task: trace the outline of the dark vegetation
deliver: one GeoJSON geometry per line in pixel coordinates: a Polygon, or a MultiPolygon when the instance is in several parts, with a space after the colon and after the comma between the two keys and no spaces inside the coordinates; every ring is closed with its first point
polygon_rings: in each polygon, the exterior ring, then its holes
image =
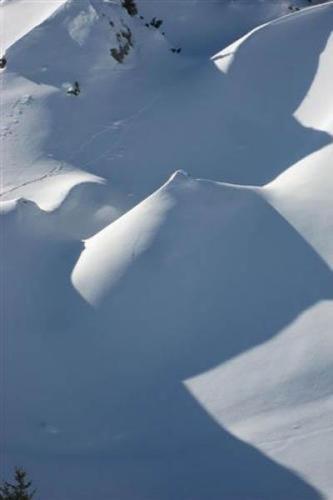
{"type": "Polygon", "coordinates": [[[136,4],[134,0],[123,0],[122,3],[123,8],[125,9],[130,16],[135,16],[138,14],[138,10],[136,4]]]}
{"type": "Polygon", "coordinates": [[[288,7],[288,11],[289,10],[292,12],[299,11],[300,9],[300,8],[296,6],[291,5],[288,7]]]}
{"type": "Polygon", "coordinates": [[[157,29],[161,28],[160,27],[163,23],[164,22],[160,19],[158,19],[155,17],[151,20],[150,25],[157,29]]]}
{"type": "Polygon", "coordinates": [[[14,479],[14,483],[10,483],[6,481],[0,486],[0,500],[31,500],[35,494],[35,490],[31,491],[31,481],[28,480],[26,472],[20,468],[15,468],[14,479]]]}
{"type": "Polygon", "coordinates": [[[5,56],[2,56],[0,59],[0,69],[4,69],[7,63],[7,60],[5,56]]]}
{"type": "Polygon", "coordinates": [[[119,29],[121,30],[116,33],[116,38],[118,43],[118,47],[109,49],[112,56],[117,62],[122,63],[124,59],[129,53],[132,46],[133,48],[133,38],[132,33],[128,26],[124,24],[123,29],[119,29]]]}
{"type": "MultiPolygon", "coordinates": [[[[117,46],[110,49],[110,54],[118,63],[122,63],[126,57],[130,53],[130,49],[134,46],[133,36],[131,30],[122,20],[123,28],[116,32],[117,46]]],[[[139,15],[138,9],[135,0],[122,0],[121,3],[122,6],[131,17],[139,15]]],[[[148,22],[144,22],[144,27],[150,28],[154,28],[158,31],[163,24],[163,20],[156,17],[154,17],[148,22]]],[[[176,53],[180,53],[182,48],[171,48],[171,52],[176,53]]],[[[114,28],[114,22],[110,20],[109,23],[112,28],[114,28]]],[[[144,16],[140,14],[139,19],[142,21],[144,21],[144,16]]],[[[165,37],[165,32],[160,33],[165,37]]]]}

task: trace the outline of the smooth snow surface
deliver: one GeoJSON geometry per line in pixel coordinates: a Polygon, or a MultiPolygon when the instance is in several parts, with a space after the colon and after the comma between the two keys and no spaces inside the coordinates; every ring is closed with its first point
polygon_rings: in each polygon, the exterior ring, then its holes
{"type": "Polygon", "coordinates": [[[315,500],[333,498],[332,366],[333,298],[333,99],[333,2],[308,7],[308,1],[292,2],[302,10],[290,14],[288,1],[163,2],[138,0],[139,16],[130,17],[118,2],[94,0],[34,2],[7,0],[0,4],[2,24],[7,27],[0,35],[8,65],[1,72],[1,312],[1,478],[10,479],[14,464],[26,468],[42,500],[315,500]],[[121,65],[109,55],[117,40],[117,31],[131,29],[134,45],[121,65]],[[160,30],[144,25],[154,16],[164,21],[160,30]],[[78,81],[80,92],[76,97],[66,92],[78,81]],[[177,55],[169,49],[182,46],[177,55]]]}
{"type": "Polygon", "coordinates": [[[66,0],[48,0],[44,1],[38,0],[2,0],[0,6],[0,24],[1,28],[0,41],[0,50],[1,54],[4,54],[8,48],[25,35],[52,15],[66,0]]]}

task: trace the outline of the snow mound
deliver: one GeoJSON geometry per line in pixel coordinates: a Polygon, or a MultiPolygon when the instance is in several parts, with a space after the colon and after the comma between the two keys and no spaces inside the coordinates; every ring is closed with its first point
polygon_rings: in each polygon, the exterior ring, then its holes
{"type": "MultiPolygon", "coordinates": [[[[268,189],[245,188],[189,178],[178,171],[163,187],[112,224],[88,240],[72,274],[72,282],[84,299],[105,316],[108,327],[123,345],[142,355],[146,376],[162,383],[171,371],[178,380],[186,380],[186,385],[197,400],[214,418],[239,438],[247,440],[279,462],[288,464],[320,489],[328,487],[324,463],[316,454],[312,457],[298,455],[298,429],[301,425],[302,448],[307,450],[313,445],[320,448],[323,439],[328,439],[327,418],[317,419],[317,415],[330,406],[330,388],[332,372],[325,346],[330,345],[329,329],[333,294],[332,272],[319,256],[294,229],[265,199],[268,189]],[[295,436],[284,453],[280,447],[290,428],[295,428],[295,436]],[[313,338],[312,326],[322,311],[321,328],[317,338],[313,338]],[[267,360],[274,360],[269,379],[261,380],[267,360]],[[316,374],[316,392],[308,381],[312,372],[316,374]],[[288,370],[280,363],[281,358],[290,360],[291,366],[288,370]],[[245,376],[250,369],[254,371],[252,378],[245,376]],[[308,333],[302,335],[304,324],[308,333]],[[318,440],[312,434],[318,431],[318,440]]],[[[189,431],[183,427],[174,435],[177,442],[206,439],[199,428],[192,432],[189,422],[189,431]]],[[[237,493],[226,486],[225,494],[232,498],[237,493]]],[[[266,498],[259,485],[257,492],[258,498],[266,498]]],[[[248,483],[240,497],[252,491],[248,483]]],[[[286,190],[285,199],[293,197],[286,190]]],[[[308,497],[304,491],[299,498],[308,497]]]]}
{"type": "MultiPolygon", "coordinates": [[[[1,135],[3,158],[0,258],[1,282],[6,285],[1,305],[6,314],[3,323],[4,378],[1,383],[1,404],[4,409],[1,446],[6,477],[19,462],[30,472],[42,497],[52,499],[208,500],[229,499],[316,500],[333,497],[331,425],[333,367],[330,357],[332,349],[333,260],[332,147],[332,3],[298,12],[264,25],[209,60],[217,32],[199,49],[200,19],[207,10],[207,24],[201,27],[209,33],[212,19],[220,32],[229,19],[242,19],[233,30],[228,25],[222,38],[229,43],[249,28],[287,11],[289,2],[200,2],[178,2],[171,13],[169,2],[137,2],[146,19],[129,17],[119,3],[83,0],[67,2],[52,15],[53,2],[29,3],[31,18],[8,37],[8,64],[0,76],[3,86],[1,135]],[[121,29],[130,30],[134,42],[128,57],[120,65],[110,54],[121,29]],[[161,13],[165,13],[165,35],[144,22],[161,13]],[[182,34],[184,14],[197,23],[182,34]],[[185,49],[177,55],[169,50],[182,39],[185,49]],[[78,95],[67,94],[70,87],[80,89],[78,95]],[[232,17],[219,18],[221,11],[232,17]]],[[[28,1],[3,2],[4,9],[25,9],[28,1]]]]}
{"type": "MultiPolygon", "coordinates": [[[[155,193],[87,241],[79,259],[81,244],[65,235],[56,238],[46,227],[59,212],[41,212],[34,203],[21,201],[5,211],[3,226],[6,238],[2,261],[5,282],[9,284],[5,303],[10,334],[6,348],[7,356],[18,359],[20,368],[8,366],[5,398],[8,415],[25,415],[24,421],[6,420],[6,446],[8,457],[15,456],[16,446],[24,446],[31,454],[26,464],[41,471],[40,454],[66,456],[66,472],[62,470],[66,491],[73,492],[71,484],[79,454],[91,453],[89,478],[85,490],[86,498],[92,498],[96,490],[103,497],[108,481],[102,480],[94,457],[103,456],[102,469],[106,473],[110,464],[115,468],[112,491],[139,498],[180,498],[185,486],[188,497],[199,500],[218,496],[267,498],[273,487],[277,498],[290,494],[295,498],[318,498],[316,491],[281,465],[287,463],[313,485],[328,492],[327,478],[316,473],[322,464],[315,455],[316,467],[289,447],[290,453],[282,454],[278,446],[266,446],[267,432],[283,440],[289,426],[302,421],[302,449],[310,445],[317,412],[327,407],[328,374],[316,378],[322,405],[313,410],[314,392],[307,382],[307,367],[323,367],[327,342],[325,316],[322,323],[324,343],[316,343],[315,366],[308,354],[313,344],[310,337],[292,341],[293,352],[302,349],[305,361],[286,372],[279,362],[279,352],[287,347],[278,336],[306,310],[310,312],[333,298],[331,271],[290,225],[263,198],[262,190],[193,179],[179,170],[155,193]],[[252,405],[245,406],[241,389],[236,403],[245,410],[240,414],[232,403],[227,367],[235,362],[235,374],[243,355],[251,368],[256,360],[277,359],[271,388],[266,382],[264,403],[260,395],[265,388],[253,374],[252,405]],[[201,392],[203,374],[209,378],[211,370],[210,389],[201,392]],[[216,394],[223,408],[212,406],[208,394],[216,394]],[[12,398],[18,382],[25,396],[12,398]],[[283,386],[283,405],[276,407],[276,398],[283,386]],[[33,389],[35,393],[33,408],[26,400],[33,389]],[[264,451],[266,456],[245,443],[244,439],[264,451]],[[72,288],[69,278],[73,266],[72,282],[84,300],[72,288]],[[291,408],[287,418],[283,414],[283,407],[291,408]],[[263,422],[262,432],[252,422],[263,422]],[[270,421],[265,418],[266,407],[271,413],[270,421]],[[16,304],[20,304],[20,315],[16,315],[16,304]],[[260,351],[253,361],[251,352],[260,351]],[[200,468],[202,475],[193,473],[200,468]]],[[[47,484],[53,484],[52,473],[45,466],[40,486],[49,492],[47,484]]],[[[320,431],[326,424],[323,419],[317,421],[320,431]]],[[[241,376],[232,383],[242,385],[241,376]]]]}

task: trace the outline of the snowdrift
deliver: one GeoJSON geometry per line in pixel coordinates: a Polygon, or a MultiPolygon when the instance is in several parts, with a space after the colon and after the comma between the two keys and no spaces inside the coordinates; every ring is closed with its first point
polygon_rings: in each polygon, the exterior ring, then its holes
{"type": "MultiPolygon", "coordinates": [[[[177,6],[174,24],[165,25],[166,36],[129,17],[116,3],[67,2],[37,28],[44,6],[7,51],[8,65],[0,75],[3,85],[2,104],[3,178],[1,211],[1,273],[3,310],[1,404],[4,409],[1,439],[2,474],[9,477],[13,465],[22,464],[29,472],[41,495],[50,499],[192,500],[330,499],[333,494],[330,414],[332,410],[333,239],[332,224],[332,99],[331,92],[333,3],[306,9],[261,26],[208,61],[207,49],[215,45],[216,32],[203,50],[196,49],[198,23],[192,33],[177,39],[185,6],[177,6]],[[115,35],[110,20],[117,29],[126,22],[136,41],[128,59],[121,66],[109,56],[115,35]],[[172,37],[190,47],[176,55],[170,52],[172,37]],[[69,96],[66,89],[77,80],[81,86],[80,96],[69,96]]],[[[284,11],[283,3],[255,2],[248,28],[284,11]]],[[[204,7],[200,1],[190,15],[199,20],[207,7],[208,17],[216,17],[218,6],[204,7]]],[[[160,2],[137,3],[147,17],[160,2]]],[[[235,2],[224,2],[224,9],[235,9],[235,2]]],[[[244,25],[238,26],[236,35],[243,35],[244,25]]]]}

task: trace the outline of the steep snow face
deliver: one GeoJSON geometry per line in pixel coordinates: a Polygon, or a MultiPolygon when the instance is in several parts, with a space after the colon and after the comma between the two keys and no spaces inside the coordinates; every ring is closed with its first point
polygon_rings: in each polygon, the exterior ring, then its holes
{"type": "Polygon", "coordinates": [[[274,208],[280,212],[315,250],[331,269],[333,269],[333,240],[331,236],[333,232],[333,211],[332,194],[333,184],[332,169],[333,149],[331,145],[315,153],[293,166],[271,183],[264,188],[264,196],[274,208]]]}
{"type": "MultiPolygon", "coordinates": [[[[329,90],[329,84],[333,70],[333,59],[331,55],[333,50],[333,34],[332,31],[324,51],[321,53],[316,74],[304,99],[294,114],[297,120],[305,127],[309,127],[328,132],[333,135],[333,118],[331,110],[333,109],[333,99],[332,94],[329,90]]],[[[331,11],[333,7],[331,3],[331,11]]]]}

